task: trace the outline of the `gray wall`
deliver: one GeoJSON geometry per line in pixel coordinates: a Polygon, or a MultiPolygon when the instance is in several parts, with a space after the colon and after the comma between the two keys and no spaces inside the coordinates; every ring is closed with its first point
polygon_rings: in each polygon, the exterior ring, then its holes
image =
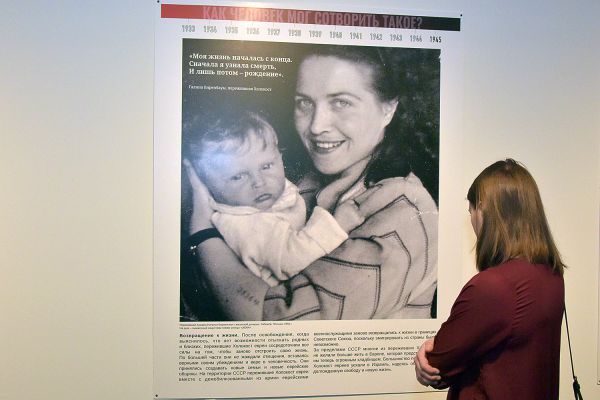
{"type": "MultiPolygon", "coordinates": [[[[0,310],[4,320],[0,332],[0,397],[22,399],[150,399],[152,395],[152,158],[154,1],[55,2],[3,1],[0,28],[0,265],[0,310]]],[[[554,234],[569,267],[566,274],[567,298],[577,370],[586,398],[600,398],[597,380],[600,118],[600,2],[581,0],[575,3],[555,0],[458,1],[412,0],[403,2],[376,0],[373,4],[381,7],[462,12],[465,53],[464,120],[464,153],[461,171],[464,192],[480,169],[501,157],[511,156],[524,161],[538,181],[554,234]]],[[[464,281],[473,273],[472,240],[465,206],[464,281]]],[[[563,342],[561,399],[572,398],[567,353],[563,342]]],[[[442,399],[444,394],[383,396],[387,398],[442,399]]],[[[303,8],[319,7],[318,1],[288,3],[303,8]]],[[[363,1],[331,1],[332,4],[361,5],[363,1]]]]}

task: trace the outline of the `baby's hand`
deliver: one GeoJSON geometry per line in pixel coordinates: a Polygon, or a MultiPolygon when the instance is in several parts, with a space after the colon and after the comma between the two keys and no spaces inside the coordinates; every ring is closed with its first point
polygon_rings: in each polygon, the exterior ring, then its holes
{"type": "Polygon", "coordinates": [[[338,205],[335,210],[333,215],[336,220],[340,226],[344,231],[348,233],[360,225],[365,221],[365,217],[362,214],[359,209],[359,205],[354,199],[350,199],[338,205]]]}

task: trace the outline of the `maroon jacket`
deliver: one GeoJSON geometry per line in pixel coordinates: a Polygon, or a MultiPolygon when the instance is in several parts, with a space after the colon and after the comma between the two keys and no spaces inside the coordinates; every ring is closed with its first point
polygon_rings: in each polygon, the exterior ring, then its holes
{"type": "Polygon", "coordinates": [[[564,304],[564,284],[562,276],[553,273],[549,267],[544,265],[533,265],[518,258],[476,274],[465,286],[452,307],[450,317],[441,327],[435,338],[434,349],[428,356],[429,363],[440,370],[443,380],[451,386],[447,399],[508,399],[547,400],[558,399],[561,323],[564,304]]]}

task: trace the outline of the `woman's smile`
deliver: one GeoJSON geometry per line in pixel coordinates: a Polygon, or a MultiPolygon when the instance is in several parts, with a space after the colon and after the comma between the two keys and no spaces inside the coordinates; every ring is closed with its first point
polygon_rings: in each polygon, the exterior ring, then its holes
{"type": "Polygon", "coordinates": [[[338,148],[344,143],[346,142],[345,140],[333,141],[323,141],[313,140],[312,143],[313,150],[319,153],[321,153],[326,154],[332,152],[338,148]]]}

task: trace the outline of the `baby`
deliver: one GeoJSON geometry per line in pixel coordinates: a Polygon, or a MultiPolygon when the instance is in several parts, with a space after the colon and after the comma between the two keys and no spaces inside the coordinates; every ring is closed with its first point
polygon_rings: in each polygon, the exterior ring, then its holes
{"type": "Polygon", "coordinates": [[[210,204],[214,211],[211,219],[229,247],[237,254],[248,269],[272,286],[297,274],[314,261],[332,251],[348,238],[348,233],[364,221],[355,204],[351,201],[338,205],[333,217],[326,209],[316,206],[307,222],[306,219],[306,206],[295,185],[286,179],[281,153],[278,148],[278,138],[274,129],[259,113],[243,112],[233,117],[219,117],[192,132],[186,137],[187,157],[212,196],[210,204]]]}

